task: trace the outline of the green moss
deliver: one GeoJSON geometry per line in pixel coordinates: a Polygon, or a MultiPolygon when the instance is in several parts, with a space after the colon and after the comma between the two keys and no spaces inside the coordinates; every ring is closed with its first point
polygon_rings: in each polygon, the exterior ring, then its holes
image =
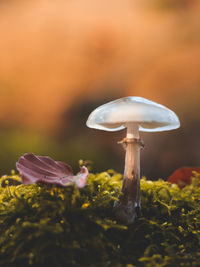
{"type": "Polygon", "coordinates": [[[192,185],[188,186],[181,190],[176,185],[172,186],[161,180],[153,182],[141,179],[142,212],[140,218],[132,225],[128,227],[117,223],[114,218],[113,205],[118,198],[121,188],[121,175],[109,170],[110,171],[97,174],[89,174],[88,185],[80,190],[73,186],[63,188],[44,184],[22,185],[10,185],[18,182],[21,178],[13,174],[9,176],[3,176],[0,181],[0,266],[96,266],[116,266],[120,267],[145,266],[151,267],[160,266],[200,266],[200,187],[196,186],[199,181],[197,173],[192,185]]]}

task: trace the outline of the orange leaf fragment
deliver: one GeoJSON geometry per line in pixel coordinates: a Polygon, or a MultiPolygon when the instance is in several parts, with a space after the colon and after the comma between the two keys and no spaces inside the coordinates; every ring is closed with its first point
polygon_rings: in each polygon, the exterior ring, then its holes
{"type": "Polygon", "coordinates": [[[195,171],[199,173],[200,173],[200,167],[181,167],[176,170],[168,177],[167,182],[171,183],[176,184],[181,188],[185,187],[187,185],[191,184],[193,173],[191,172],[195,171]]]}

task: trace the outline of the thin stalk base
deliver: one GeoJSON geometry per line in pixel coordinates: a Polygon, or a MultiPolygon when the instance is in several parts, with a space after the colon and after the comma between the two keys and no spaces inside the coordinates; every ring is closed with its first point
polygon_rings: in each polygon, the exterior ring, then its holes
{"type": "Polygon", "coordinates": [[[126,145],[126,152],[125,167],[123,179],[122,195],[120,196],[119,201],[115,203],[115,213],[118,221],[127,225],[133,223],[136,218],[140,212],[140,149],[143,144],[139,138],[124,138],[121,143],[126,145]]]}

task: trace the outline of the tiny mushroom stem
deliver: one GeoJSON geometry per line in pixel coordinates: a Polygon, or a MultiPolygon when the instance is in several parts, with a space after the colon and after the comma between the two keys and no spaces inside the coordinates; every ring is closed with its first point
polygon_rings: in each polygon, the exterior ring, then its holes
{"type": "Polygon", "coordinates": [[[141,144],[139,136],[139,129],[138,124],[134,123],[127,123],[127,134],[125,139],[123,139],[122,143],[126,142],[126,151],[125,164],[123,180],[122,193],[123,193],[118,203],[116,203],[116,215],[119,220],[128,224],[132,223],[137,215],[140,209],[140,154],[141,144]]]}
{"type": "MultiPolygon", "coordinates": [[[[132,198],[133,192],[129,192],[126,189],[126,181],[128,178],[132,184],[133,182],[133,188],[136,193],[136,200],[134,201],[138,202],[140,199],[140,147],[140,143],[136,141],[139,140],[139,128],[137,124],[133,123],[129,123],[128,125],[127,123],[127,128],[126,143],[127,143],[126,147],[125,168],[124,170],[123,185],[122,191],[125,195],[126,191],[127,191],[127,195],[126,198],[132,198]]],[[[139,203],[135,203],[135,207],[138,206],[139,203]]]]}
{"type": "Polygon", "coordinates": [[[127,131],[126,138],[129,139],[135,139],[133,138],[139,139],[139,129],[138,124],[134,123],[127,123],[127,131]]]}

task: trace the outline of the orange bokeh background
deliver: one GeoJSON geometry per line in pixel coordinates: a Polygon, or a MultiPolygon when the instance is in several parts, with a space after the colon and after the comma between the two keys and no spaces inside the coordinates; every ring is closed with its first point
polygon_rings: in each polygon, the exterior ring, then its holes
{"type": "Polygon", "coordinates": [[[160,177],[166,178],[174,169],[184,165],[200,165],[199,139],[200,129],[200,77],[199,73],[200,67],[200,2],[196,0],[113,0],[109,1],[76,0],[72,1],[54,0],[17,0],[0,2],[0,31],[1,35],[0,50],[0,128],[1,132],[0,173],[8,172],[10,168],[14,168],[17,157],[26,151],[45,154],[68,162],[77,168],[77,161],[81,158],[94,160],[93,171],[100,171],[110,168],[114,168],[118,171],[123,172],[124,152],[116,143],[125,133],[110,133],[87,129],[85,123],[88,115],[97,106],[120,97],[135,95],[144,97],[165,105],[175,111],[180,118],[182,126],[178,131],[155,134],[141,134],[147,146],[141,156],[142,173],[153,179],[160,177]]]}

